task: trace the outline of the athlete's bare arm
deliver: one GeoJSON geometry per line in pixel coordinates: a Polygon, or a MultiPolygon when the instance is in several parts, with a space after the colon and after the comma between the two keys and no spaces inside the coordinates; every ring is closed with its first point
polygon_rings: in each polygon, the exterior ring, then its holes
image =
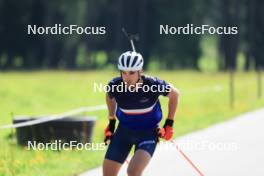
{"type": "Polygon", "coordinates": [[[179,98],[180,94],[178,89],[171,87],[170,90],[169,94],[166,96],[169,98],[168,107],[168,117],[166,118],[173,120],[177,109],[179,98]]]}
{"type": "Polygon", "coordinates": [[[106,94],[106,102],[108,109],[108,114],[109,112],[108,117],[110,119],[115,119],[115,117],[116,103],[115,98],[110,98],[107,92],[106,94]]]}

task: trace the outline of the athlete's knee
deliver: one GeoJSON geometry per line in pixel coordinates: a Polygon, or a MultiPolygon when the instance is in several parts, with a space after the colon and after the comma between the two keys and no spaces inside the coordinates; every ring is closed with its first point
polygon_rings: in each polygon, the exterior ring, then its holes
{"type": "Polygon", "coordinates": [[[141,176],[142,172],[143,171],[141,171],[138,169],[137,169],[134,167],[129,166],[127,169],[127,172],[128,176],[141,176]]]}
{"type": "Polygon", "coordinates": [[[103,176],[117,176],[118,172],[120,168],[120,165],[110,160],[106,159],[105,159],[103,163],[103,176]]]}
{"type": "Polygon", "coordinates": [[[104,165],[103,170],[103,176],[117,176],[118,173],[110,167],[105,166],[107,167],[105,167],[104,165]]]}

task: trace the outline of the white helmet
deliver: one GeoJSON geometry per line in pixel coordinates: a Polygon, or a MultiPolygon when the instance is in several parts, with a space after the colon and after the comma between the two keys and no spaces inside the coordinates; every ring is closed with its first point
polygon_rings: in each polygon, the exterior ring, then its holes
{"type": "Polygon", "coordinates": [[[118,60],[118,68],[119,70],[128,71],[138,71],[142,69],[143,67],[143,62],[144,64],[143,58],[141,54],[134,51],[128,51],[122,54],[121,55],[118,60]]]}

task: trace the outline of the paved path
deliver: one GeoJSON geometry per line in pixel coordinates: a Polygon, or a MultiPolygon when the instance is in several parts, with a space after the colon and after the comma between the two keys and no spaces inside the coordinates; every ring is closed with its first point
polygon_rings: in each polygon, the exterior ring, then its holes
{"type": "MultiPolygon", "coordinates": [[[[206,129],[189,134],[176,139],[175,140],[179,147],[191,160],[204,175],[209,176],[264,176],[264,108],[256,111],[247,113],[239,116],[229,121],[212,126],[206,129]]],[[[150,163],[142,176],[199,176],[199,174],[181,154],[171,142],[160,144],[156,151],[150,163]]],[[[99,167],[82,174],[79,176],[102,176],[101,172],[102,168],[99,167]]],[[[120,172],[119,176],[125,176],[127,165],[125,162],[120,172]]]]}

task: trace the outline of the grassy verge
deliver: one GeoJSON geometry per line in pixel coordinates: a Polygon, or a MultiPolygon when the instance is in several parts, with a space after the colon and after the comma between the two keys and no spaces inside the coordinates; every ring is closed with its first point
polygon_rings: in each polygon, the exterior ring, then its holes
{"type": "MultiPolygon", "coordinates": [[[[114,76],[119,73],[113,72],[102,72],[98,71],[84,72],[64,72],[43,71],[39,72],[10,72],[0,73],[0,125],[11,123],[11,113],[16,114],[37,115],[59,113],[82,106],[91,106],[104,104],[104,92],[93,92],[93,82],[100,82],[105,84],[114,76]]],[[[157,76],[171,83],[181,91],[181,96],[179,108],[177,113],[175,126],[176,136],[178,136],[207,127],[212,124],[220,122],[231,118],[238,114],[259,108],[264,105],[264,98],[258,99],[256,77],[254,73],[235,73],[235,101],[234,110],[229,107],[229,77],[227,73],[204,73],[189,71],[168,72],[162,71],[148,74],[157,76]]],[[[12,131],[8,130],[0,130],[0,176],[9,176],[14,175],[18,176],[31,175],[75,175],[86,170],[97,166],[101,164],[105,151],[63,151],[59,152],[53,151],[29,151],[24,148],[18,147],[14,139],[9,137],[12,131]]],[[[106,119],[107,111],[91,112],[87,115],[96,116],[98,120],[95,129],[93,140],[95,142],[101,142],[103,139],[102,131],[107,122],[106,119]]],[[[161,98],[164,116],[166,116],[167,111],[166,98],[161,98]]]]}

